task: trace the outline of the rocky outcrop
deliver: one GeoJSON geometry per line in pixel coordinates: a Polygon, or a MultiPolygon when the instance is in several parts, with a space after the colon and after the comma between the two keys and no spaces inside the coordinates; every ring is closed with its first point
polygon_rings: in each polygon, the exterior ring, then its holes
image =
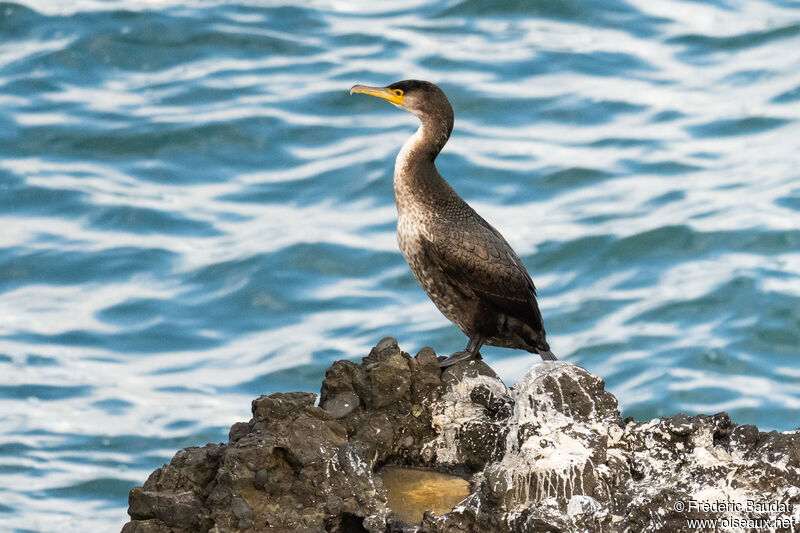
{"type": "Polygon", "coordinates": [[[383,339],[360,364],[339,360],[328,369],[319,398],[307,392],[278,393],[253,400],[251,421],[233,425],[228,443],[184,449],[130,493],[129,521],[122,533],[263,531],[292,532],[562,532],[800,530],[800,432],[768,433],[732,423],[726,413],[694,416],[681,415],[644,422],[621,420],[614,396],[604,390],[604,381],[567,362],[537,362],[520,382],[510,389],[481,360],[458,364],[442,372],[432,349],[424,348],[414,358],[401,351],[393,338],[383,339]],[[421,525],[404,524],[388,509],[386,492],[376,471],[385,464],[423,467],[470,476],[471,494],[447,514],[426,513],[421,525]],[[703,524],[691,520],[712,520],[703,524]]]}

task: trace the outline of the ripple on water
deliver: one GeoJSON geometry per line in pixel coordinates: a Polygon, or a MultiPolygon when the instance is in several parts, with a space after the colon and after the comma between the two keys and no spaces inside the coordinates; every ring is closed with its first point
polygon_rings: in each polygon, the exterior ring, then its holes
{"type": "Polygon", "coordinates": [[[746,117],[748,118],[717,120],[707,123],[689,127],[689,131],[696,137],[717,137],[735,135],[740,135],[758,133],[780,127],[790,122],[790,120],[772,117],[746,117]]]}
{"type": "Polygon", "coordinates": [[[45,250],[32,250],[21,247],[0,250],[0,290],[7,290],[30,284],[77,284],[90,283],[99,279],[110,281],[124,279],[141,272],[167,274],[176,254],[160,249],[144,249],[131,247],[113,248],[104,250],[100,253],[94,252],[64,251],[55,249],[45,250]]]}
{"type": "Polygon", "coordinates": [[[667,42],[685,45],[684,55],[700,55],[723,51],[734,51],[742,49],[751,48],[768,43],[775,40],[792,38],[800,33],[800,24],[790,24],[790,25],[758,31],[754,31],[728,36],[715,36],[691,34],[674,37],[667,42]]]}
{"type": "Polygon", "coordinates": [[[774,97],[771,101],[775,103],[789,103],[794,102],[800,99],[800,86],[782,93],[774,97]]]}

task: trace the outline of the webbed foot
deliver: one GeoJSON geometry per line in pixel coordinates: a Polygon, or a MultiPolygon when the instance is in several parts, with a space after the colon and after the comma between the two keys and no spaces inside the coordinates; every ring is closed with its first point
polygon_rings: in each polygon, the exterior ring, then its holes
{"type": "MultiPolygon", "coordinates": [[[[438,363],[440,368],[445,368],[453,365],[462,361],[466,361],[473,358],[473,353],[467,350],[463,350],[454,353],[448,357],[439,357],[438,363]]],[[[481,357],[479,353],[475,355],[476,359],[480,359],[481,357]]]]}

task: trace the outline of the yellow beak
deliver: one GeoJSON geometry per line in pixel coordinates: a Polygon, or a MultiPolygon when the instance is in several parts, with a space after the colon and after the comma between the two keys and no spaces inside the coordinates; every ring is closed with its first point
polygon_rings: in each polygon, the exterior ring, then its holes
{"type": "Polygon", "coordinates": [[[350,94],[365,94],[377,97],[388,101],[394,104],[400,104],[404,103],[403,93],[398,89],[393,91],[386,87],[372,87],[360,85],[355,85],[350,89],[350,94]]]}

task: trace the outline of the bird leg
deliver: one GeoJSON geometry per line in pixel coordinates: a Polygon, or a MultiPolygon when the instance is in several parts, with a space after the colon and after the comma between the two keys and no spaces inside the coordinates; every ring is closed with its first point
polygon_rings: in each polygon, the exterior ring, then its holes
{"type": "Polygon", "coordinates": [[[459,351],[452,354],[448,357],[439,360],[439,366],[442,368],[448,367],[462,361],[481,357],[479,351],[486,338],[476,334],[475,336],[471,337],[465,350],[459,351]]]}

